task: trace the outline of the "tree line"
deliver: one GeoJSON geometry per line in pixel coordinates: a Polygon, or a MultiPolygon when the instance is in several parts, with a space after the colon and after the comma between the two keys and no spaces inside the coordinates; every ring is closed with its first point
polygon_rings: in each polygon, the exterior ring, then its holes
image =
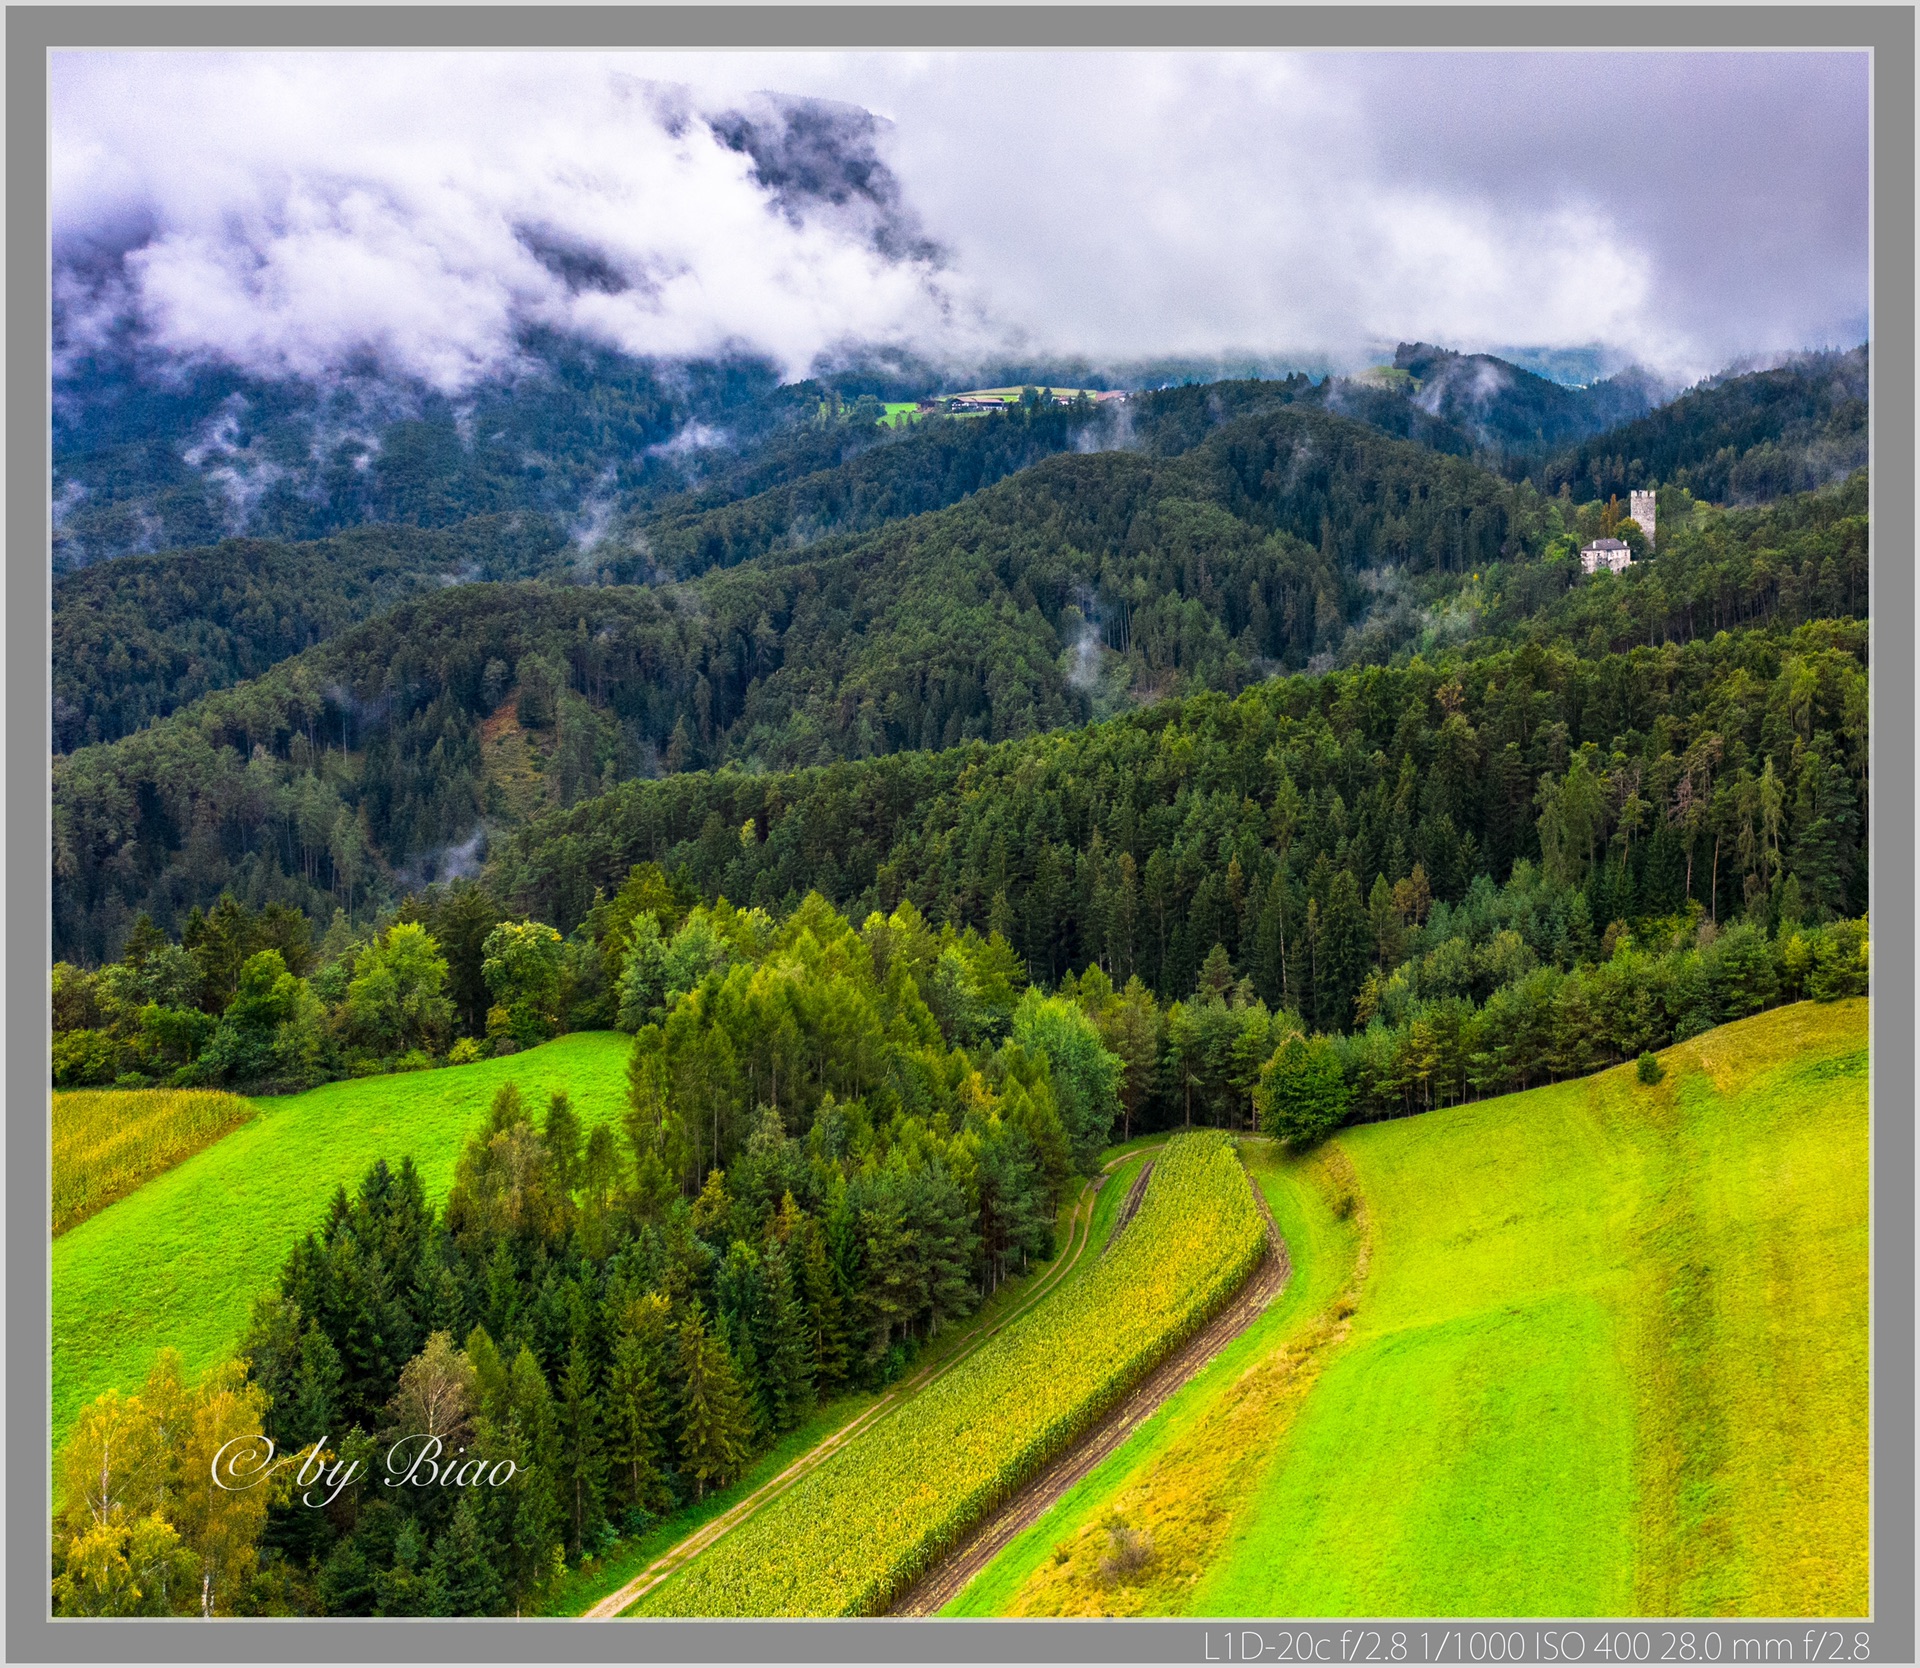
{"type": "Polygon", "coordinates": [[[685,868],[700,888],[772,908],[815,889],[859,913],[910,898],[932,918],[1001,929],[1038,980],[1096,961],[1121,983],[1134,972],[1163,997],[1186,991],[1212,943],[1221,942],[1270,1004],[1291,995],[1323,1026],[1344,1023],[1365,972],[1352,953],[1310,957],[1309,919],[1355,921],[1377,877],[1393,887],[1421,866],[1434,897],[1457,904],[1481,875],[1498,884],[1525,858],[1587,894],[1601,925],[1700,905],[1716,923],[1750,910],[1776,911],[1790,879],[1810,919],[1858,915],[1865,903],[1867,781],[1865,627],[1828,622],[1779,638],[1756,631],[1590,659],[1532,644],[1460,665],[1412,664],[1271,681],[1239,696],[1197,695],[1074,732],[935,755],[905,754],[783,776],[720,771],[634,784],[535,822],[503,842],[491,864],[494,886],[516,908],[569,927],[637,861],[685,868]]]}
{"type": "MultiPolygon", "coordinates": [[[[487,887],[428,887],[417,910],[449,960],[448,989],[466,1036],[483,1041],[494,1000],[482,972],[486,936],[507,919],[553,925],[554,1013],[614,1015],[605,949],[596,968],[573,936],[640,863],[676,876],[681,907],[722,894],[780,912],[815,890],[861,917],[910,898],[933,919],[1004,935],[1028,977],[1047,984],[1094,962],[1121,986],[1135,974],[1164,1001],[1184,993],[1217,942],[1271,1006],[1289,1002],[1325,1030],[1348,1025],[1366,975],[1362,926],[1376,881],[1394,889],[1420,870],[1431,897],[1456,908],[1482,879],[1500,886],[1523,860],[1583,898],[1597,929],[1700,907],[1709,921],[1851,918],[1865,909],[1867,796],[1865,627],[1827,622],[1781,637],[1756,631],[1588,660],[1533,643],[1461,665],[1366,669],[1272,682],[1233,699],[1209,695],[1025,742],[849,763],[790,775],[697,772],[627,786],[535,821],[494,852],[487,887]]],[[[72,1081],[126,1064],[133,1017],[145,1003],[99,997],[119,1018],[62,1027],[121,1039],[89,1048],[72,1081]]],[[[337,905],[332,965],[374,924],[337,905]]],[[[390,1048],[348,1026],[379,1059],[435,1044],[424,1036],[390,1048]]],[[[230,970],[196,987],[228,1001],[237,986],[230,970]]],[[[297,980],[285,930],[249,951],[275,950],[297,980]]],[[[177,929],[194,942],[233,901],[177,929]]],[[[166,931],[149,924],[125,942],[132,956],[166,931]]],[[[325,982],[327,1005],[345,1003],[344,972],[325,982]]],[[[300,913],[283,903],[252,910],[286,924],[300,913]]]]}

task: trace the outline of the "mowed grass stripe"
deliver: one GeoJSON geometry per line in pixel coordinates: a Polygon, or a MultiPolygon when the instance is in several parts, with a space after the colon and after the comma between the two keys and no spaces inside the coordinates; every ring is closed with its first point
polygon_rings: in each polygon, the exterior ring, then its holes
{"type": "Polygon", "coordinates": [[[1369,1210],[1373,1260],[1348,1342],[1314,1386],[1252,1501],[1240,1505],[1225,1553],[1179,1608],[1194,1615],[1858,1615],[1867,1603],[1868,1144],[1865,1001],[1777,1009],[1665,1051],[1666,1081],[1640,1086],[1631,1068],[1340,1136],[1369,1210]]]}
{"type": "Polygon", "coordinates": [[[1176,1136],[1159,1156],[1144,1201],[1110,1255],[1085,1268],[1077,1280],[889,1416],[642,1602],[642,1615],[860,1615],[881,1611],[973,1525],[1082,1432],[1237,1289],[1264,1250],[1265,1226],[1236,1155],[1224,1137],[1176,1136]]]}
{"type": "Polygon", "coordinates": [[[461,1144],[503,1082],[514,1081],[538,1111],[553,1092],[565,1090],[586,1127],[618,1119],[626,1105],[627,1036],[612,1032],[577,1034],[520,1054],[459,1067],[331,1084],[297,1096],[260,1099],[259,1116],[62,1235],[52,1245],[52,1436],[56,1452],[80,1407],[107,1388],[136,1389],[160,1347],[176,1347],[192,1376],[233,1350],[257,1294],[272,1284],[291,1245],[320,1222],[337,1186],[353,1188],[375,1159],[415,1159],[429,1198],[437,1203],[449,1188],[461,1144]]]}
{"type": "Polygon", "coordinates": [[[1264,1139],[1242,1143],[1241,1158],[1273,1211],[1294,1270],[1285,1290],[1261,1317],[994,1559],[941,1613],[948,1616],[1151,1615],[1175,1608],[1217,1554],[1234,1504],[1254,1488],[1319,1364],[1329,1337],[1345,1330],[1333,1313],[1361,1277],[1356,1267],[1363,1239],[1350,1166],[1334,1145],[1295,1156],[1264,1139]],[[1114,1516],[1150,1538],[1154,1554],[1145,1569],[1125,1583],[1111,1583],[1099,1566],[1111,1548],[1108,1525],[1114,1516]]]}

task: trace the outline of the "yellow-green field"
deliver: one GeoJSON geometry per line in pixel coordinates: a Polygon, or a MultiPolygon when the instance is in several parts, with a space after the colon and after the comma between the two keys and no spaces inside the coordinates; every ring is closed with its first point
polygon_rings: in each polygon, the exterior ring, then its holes
{"type": "Polygon", "coordinates": [[[538,1108],[552,1092],[565,1089],[586,1126],[618,1118],[626,1105],[627,1036],[610,1032],[577,1034],[520,1054],[458,1067],[330,1084],[300,1095],[259,1099],[258,1116],[63,1234],[52,1245],[52,1436],[56,1451],[80,1406],[105,1389],[136,1390],[160,1347],[177,1348],[190,1378],[232,1351],[258,1293],[272,1285],[294,1241],[321,1222],[336,1186],[354,1188],[374,1160],[414,1157],[430,1199],[439,1201],[450,1186],[460,1147],[500,1084],[512,1080],[538,1108]]]}
{"type": "MultiPolygon", "coordinates": [[[[752,1465],[732,1484],[690,1503],[571,1575],[547,1603],[545,1615],[578,1616],[617,1591],[687,1536],[772,1481],[815,1446],[884,1399],[886,1391],[854,1391],[821,1408],[752,1465]]],[[[1056,1224],[1057,1258],[1006,1279],[966,1321],[943,1328],[916,1358],[912,1376],[944,1370],[945,1364],[977,1346],[981,1334],[995,1331],[1032,1307],[1055,1300],[1099,1266],[1099,1254],[1111,1237],[1126,1196],[1149,1153],[1122,1147],[1109,1153],[1112,1169],[1091,1203],[1084,1244],[1080,1244],[1074,1225],[1082,1206],[1077,1195],[1062,1202],[1056,1224]]],[[[1160,1135],[1129,1144],[1137,1148],[1166,1139],[1160,1135]]]]}
{"type": "Polygon", "coordinates": [[[1631,1068],[1414,1119],[1347,1130],[1322,1153],[1255,1166],[1295,1253],[1296,1285],[1272,1313],[987,1569],[950,1608],[961,1614],[1393,1615],[1861,1615],[1867,1606],[1868,1224],[1867,1005],[1795,1005],[1723,1028],[1665,1052],[1666,1079],[1643,1087],[1631,1068]],[[1152,1542],[1154,1558],[1131,1579],[1103,1581],[1098,1566],[1117,1525],[1152,1542]]]}
{"type": "Polygon", "coordinates": [[[212,1090],[154,1090],[87,1090],[54,1093],[51,1098],[51,1233],[55,1238],[254,1117],[254,1104],[240,1096],[212,1090]]]}

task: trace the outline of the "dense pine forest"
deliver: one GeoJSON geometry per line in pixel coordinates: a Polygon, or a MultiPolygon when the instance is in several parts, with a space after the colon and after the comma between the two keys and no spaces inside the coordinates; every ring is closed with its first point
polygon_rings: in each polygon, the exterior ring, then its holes
{"type": "Polygon", "coordinates": [[[811,419],[788,429],[699,488],[650,499],[581,545],[554,515],[531,511],[478,515],[442,528],[388,522],[306,542],[257,538],[104,563],[56,576],[53,609],[56,752],[120,737],[204,693],[233,685],[414,594],[453,584],[535,577],[591,582],[680,578],[942,507],[1055,453],[1126,439],[1130,447],[1155,455],[1176,456],[1231,419],[1312,395],[1314,385],[1299,379],[1176,388],[1140,396],[1122,414],[1031,399],[1004,412],[967,420],[888,427],[876,419],[877,400],[843,402],[824,389],[811,419]]]}
{"type": "Polygon", "coordinates": [[[550,518],[516,515],[482,517],[439,531],[394,524],[358,529],[304,545],[238,538],[212,547],[101,563],[55,579],[52,619],[53,739],[56,754],[125,735],[201,696],[256,676],[402,600],[454,584],[528,578],[554,568],[567,540],[550,518]]]}
{"type": "MultiPolygon", "coordinates": [[[[1867,476],[1726,509],[1684,485],[1691,469],[1803,442],[1808,421],[1851,423],[1864,350],[1711,385],[1613,434],[1623,448],[1660,435],[1679,477],[1659,487],[1659,542],[1621,575],[1582,576],[1577,546],[1621,523],[1620,501],[1541,493],[1482,433],[1471,459],[1326,409],[1402,379],[1435,395],[1414,410],[1542,440],[1584,420],[1570,395],[1483,361],[1413,346],[1373,383],[1247,382],[1164,390],[1116,409],[1028,394],[1007,414],[889,428],[861,401],[806,385],[781,397],[803,413],[733,467],[624,524],[662,576],[631,585],[568,549],[552,520],[516,515],[109,562],[64,580],[56,624],[57,724],[80,747],[55,761],[56,1082],[281,1084],[522,1047],[563,1030],[643,1023],[635,989],[693,989],[714,906],[788,919],[814,896],[859,922],[903,910],[1003,957],[1010,992],[1097,980],[1155,1039],[1133,1049],[1127,1117],[1172,1118],[1180,1014],[1199,1000],[1337,1041],[1356,1112],[1391,1111],[1394,1084],[1354,1052],[1356,1036],[1401,1038],[1451,1003],[1456,1065],[1419,1092],[1456,1096],[1571,1068],[1546,1040],[1493,1072],[1473,1034],[1523,987],[1555,1000],[1631,956],[1678,957],[1647,1034],[1676,1037],[1744,1009],[1714,984],[1735,943],[1764,946],[1760,999],[1857,980],[1865,896],[1867,476]]],[[[1233,1096],[1202,1095],[1221,1120],[1253,1115],[1244,1059],[1233,1096]]],[[[1607,1032],[1594,1059],[1636,1050],[1607,1032]]]]}

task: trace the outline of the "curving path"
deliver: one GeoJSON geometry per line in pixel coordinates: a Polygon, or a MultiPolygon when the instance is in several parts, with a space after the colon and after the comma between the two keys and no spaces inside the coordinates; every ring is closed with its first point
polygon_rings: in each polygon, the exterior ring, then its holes
{"type": "Polygon", "coordinates": [[[1032,1480],[894,1604],[891,1614],[901,1616],[935,1616],[1014,1538],[1039,1519],[1057,1499],[1115,1450],[1135,1429],[1257,1319],[1285,1288],[1292,1274],[1289,1253],[1262,1192],[1248,1179],[1267,1225],[1268,1251],[1238,1292],[1211,1321],[1156,1368],[1117,1408],[1075,1447],[1032,1480]]]}
{"type": "MultiPolygon", "coordinates": [[[[1069,1242],[1063,1253],[1015,1308],[990,1322],[978,1324],[963,1346],[941,1361],[930,1364],[900,1382],[867,1409],[798,1458],[776,1476],[670,1548],[633,1579],[583,1613],[587,1619],[615,1619],[646,1594],[833,1455],[901,1403],[973,1354],[988,1338],[1029,1312],[1070,1275],[1088,1248],[1095,1200],[1111,1173],[1143,1152],[1157,1151],[1163,1142],[1119,1154],[1085,1184],[1069,1224],[1069,1242]]],[[[1128,1205],[1137,1206],[1138,1183],[1128,1205]]]]}

